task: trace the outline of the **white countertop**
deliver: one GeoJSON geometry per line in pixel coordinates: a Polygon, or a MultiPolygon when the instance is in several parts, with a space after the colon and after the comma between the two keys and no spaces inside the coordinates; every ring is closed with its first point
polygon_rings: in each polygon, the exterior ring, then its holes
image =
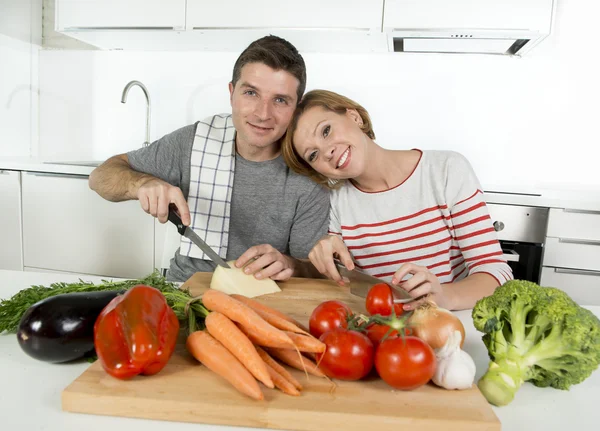
{"type": "Polygon", "coordinates": [[[66,174],[77,175],[89,175],[96,166],[87,166],[84,164],[99,163],[103,161],[92,161],[84,160],[70,161],[66,159],[56,160],[49,160],[38,158],[20,157],[0,158],[0,170],[12,170],[19,171],[40,172],[66,174]],[[60,162],[65,162],[70,164],[63,164],[60,162]],[[82,163],[80,164],[71,164],[69,163],[82,163]]]}
{"type": "MultiPolygon", "coordinates": [[[[168,427],[169,431],[189,430],[202,431],[215,430],[226,431],[241,430],[246,428],[178,423],[78,414],[61,412],[60,392],[90,365],[86,362],[71,364],[50,364],[34,360],[21,351],[14,334],[0,335],[0,410],[2,414],[2,428],[9,430],[26,430],[95,431],[141,429],[148,431],[163,431],[168,427]]],[[[600,421],[600,409],[597,401],[600,397],[600,371],[596,370],[586,381],[572,387],[570,391],[562,391],[551,388],[538,388],[528,383],[522,386],[511,404],[504,407],[492,407],[502,424],[502,431],[539,430],[596,430],[600,421]]],[[[0,298],[8,298],[20,290],[33,285],[48,285],[53,282],[62,281],[66,282],[77,281],[81,278],[87,281],[100,282],[101,277],[0,270],[0,298]]],[[[466,339],[464,348],[473,358],[477,367],[476,379],[480,378],[486,370],[488,361],[487,352],[481,340],[481,335],[473,327],[469,310],[456,313],[466,327],[466,339]]],[[[600,317],[600,307],[587,307],[600,317]]]]}
{"type": "MultiPolygon", "coordinates": [[[[600,211],[600,187],[595,188],[582,186],[575,189],[549,189],[538,187],[529,188],[525,187],[519,188],[508,186],[487,184],[483,187],[486,202],[492,203],[557,208],[564,208],[588,211],[600,211]]],[[[0,157],[0,170],[10,170],[67,174],[74,175],[89,175],[96,166],[86,166],[91,163],[99,164],[104,161],[69,160],[65,158],[58,160],[24,157],[0,157]],[[70,164],[60,164],[65,161],[70,164]],[[69,163],[80,163],[79,165],[69,163]]]]}
{"type": "Polygon", "coordinates": [[[506,186],[496,186],[488,185],[484,187],[484,198],[487,203],[491,203],[517,205],[554,208],[558,208],[587,211],[593,211],[600,212],[600,187],[587,187],[583,186],[576,188],[567,189],[525,188],[520,189],[506,186]]]}

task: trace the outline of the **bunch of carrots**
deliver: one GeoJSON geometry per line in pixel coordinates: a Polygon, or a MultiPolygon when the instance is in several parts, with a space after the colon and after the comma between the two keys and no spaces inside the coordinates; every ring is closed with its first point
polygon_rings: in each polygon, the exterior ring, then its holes
{"type": "Polygon", "coordinates": [[[189,352],[199,361],[209,369],[225,379],[240,392],[256,400],[264,400],[264,395],[258,382],[269,388],[276,388],[289,395],[299,396],[303,385],[276,360],[295,368],[319,377],[327,377],[309,356],[325,351],[326,345],[314,337],[300,324],[290,317],[255,300],[236,294],[229,295],[210,288],[201,298],[203,308],[208,311],[204,321],[205,329],[192,331],[187,337],[186,346],[189,352]]]}

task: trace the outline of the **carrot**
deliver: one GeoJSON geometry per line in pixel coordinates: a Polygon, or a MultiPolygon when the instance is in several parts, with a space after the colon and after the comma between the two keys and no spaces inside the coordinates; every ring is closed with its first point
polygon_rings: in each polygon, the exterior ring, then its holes
{"type": "Polygon", "coordinates": [[[256,347],[257,352],[266,363],[277,372],[288,380],[296,389],[300,390],[304,389],[300,383],[287,369],[282,366],[276,361],[265,351],[261,347],[256,347]]]}
{"type": "Polygon", "coordinates": [[[283,362],[297,369],[302,370],[309,373],[319,377],[327,377],[317,366],[313,361],[306,357],[301,355],[299,357],[294,350],[288,349],[273,348],[269,348],[268,352],[283,362]]]}
{"type": "Polygon", "coordinates": [[[233,294],[230,296],[247,305],[255,311],[260,311],[271,314],[276,315],[285,320],[295,325],[303,331],[308,333],[309,331],[306,327],[291,317],[275,309],[261,303],[253,299],[237,294],[233,294]]]}
{"type": "Polygon", "coordinates": [[[264,396],[258,383],[249,371],[240,363],[238,359],[219,342],[213,338],[210,334],[204,331],[195,331],[187,337],[186,346],[187,350],[199,361],[209,369],[225,379],[229,382],[240,392],[256,400],[263,400],[264,396]]]}
{"type": "Polygon", "coordinates": [[[285,331],[292,341],[301,352],[320,353],[325,352],[326,348],[326,344],[311,336],[307,336],[298,334],[291,332],[285,331]]]}
{"type": "Polygon", "coordinates": [[[267,339],[288,346],[293,349],[295,346],[287,334],[268,323],[252,309],[243,303],[222,292],[212,289],[210,289],[203,294],[202,299],[203,304],[208,310],[220,312],[230,319],[243,325],[254,334],[259,334],[261,338],[267,339]]]}
{"type": "Polygon", "coordinates": [[[268,338],[259,333],[254,333],[244,326],[244,325],[237,323],[237,326],[244,335],[254,344],[258,346],[271,347],[285,348],[289,348],[288,343],[282,343],[281,341],[268,338]]]}
{"type": "Polygon", "coordinates": [[[270,376],[267,368],[264,362],[257,352],[253,344],[240,330],[231,320],[221,313],[213,311],[205,319],[205,324],[208,331],[216,340],[220,342],[249,370],[254,377],[266,386],[270,388],[274,388],[274,384],[270,376]]]}
{"type": "Polygon", "coordinates": [[[265,363],[269,372],[270,376],[275,384],[276,387],[286,394],[295,396],[299,396],[300,393],[294,385],[283,376],[270,366],[265,363]]]}

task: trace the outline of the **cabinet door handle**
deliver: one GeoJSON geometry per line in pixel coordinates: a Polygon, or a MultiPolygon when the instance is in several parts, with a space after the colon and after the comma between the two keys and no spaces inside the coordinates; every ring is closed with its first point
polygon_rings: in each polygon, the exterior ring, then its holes
{"type": "Polygon", "coordinates": [[[73,174],[60,173],[40,172],[26,172],[27,175],[31,175],[41,177],[49,177],[64,178],[79,179],[83,179],[87,180],[89,177],[89,175],[73,174]]]}
{"type": "MultiPolygon", "coordinates": [[[[73,31],[82,31],[105,30],[174,30],[177,28],[170,26],[142,26],[138,27],[124,26],[84,26],[82,27],[66,27],[61,30],[66,32],[73,31]]],[[[179,27],[176,29],[184,29],[179,27]]]]}
{"type": "Polygon", "coordinates": [[[555,273],[567,274],[580,275],[596,276],[600,277],[600,271],[584,270],[572,269],[558,268],[554,268],[555,273]]]}
{"type": "Polygon", "coordinates": [[[591,210],[573,209],[563,209],[563,212],[568,213],[587,214],[589,214],[600,215],[600,211],[591,210]]]}
{"type": "Polygon", "coordinates": [[[0,170],[0,175],[7,175],[12,171],[5,170],[0,170]]]}
{"type": "MultiPolygon", "coordinates": [[[[205,26],[199,27],[192,27],[193,30],[203,30],[207,31],[214,30],[259,30],[263,31],[274,30],[276,31],[281,30],[297,30],[305,28],[303,27],[274,27],[268,26],[256,27],[240,26],[242,27],[213,26],[209,27],[205,26]]],[[[362,32],[366,31],[370,31],[370,28],[364,27],[336,27],[335,30],[342,31],[358,31],[362,32]]],[[[323,27],[310,27],[310,30],[332,30],[331,28],[323,27]]]]}
{"type": "Polygon", "coordinates": [[[600,241],[596,240],[585,240],[577,239],[559,238],[559,243],[574,244],[591,245],[600,246],[600,241]]]}

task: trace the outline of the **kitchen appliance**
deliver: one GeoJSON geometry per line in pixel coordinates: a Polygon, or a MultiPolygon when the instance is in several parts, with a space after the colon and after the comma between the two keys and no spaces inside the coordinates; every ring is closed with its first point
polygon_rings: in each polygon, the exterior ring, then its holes
{"type": "Polygon", "coordinates": [[[557,0],[386,0],[382,31],[390,36],[389,46],[394,52],[430,53],[491,54],[513,56],[521,56],[537,45],[551,33],[552,19],[557,0]]]}
{"type": "Polygon", "coordinates": [[[225,268],[230,269],[230,266],[190,228],[184,225],[180,217],[176,212],[174,208],[170,206],[169,211],[168,220],[175,224],[179,233],[192,241],[196,245],[215,263],[225,268]]]}
{"type": "Polygon", "coordinates": [[[550,208],[488,203],[487,206],[504,255],[513,272],[514,278],[539,283],[541,273],[543,252],[549,212],[550,208]]]}

